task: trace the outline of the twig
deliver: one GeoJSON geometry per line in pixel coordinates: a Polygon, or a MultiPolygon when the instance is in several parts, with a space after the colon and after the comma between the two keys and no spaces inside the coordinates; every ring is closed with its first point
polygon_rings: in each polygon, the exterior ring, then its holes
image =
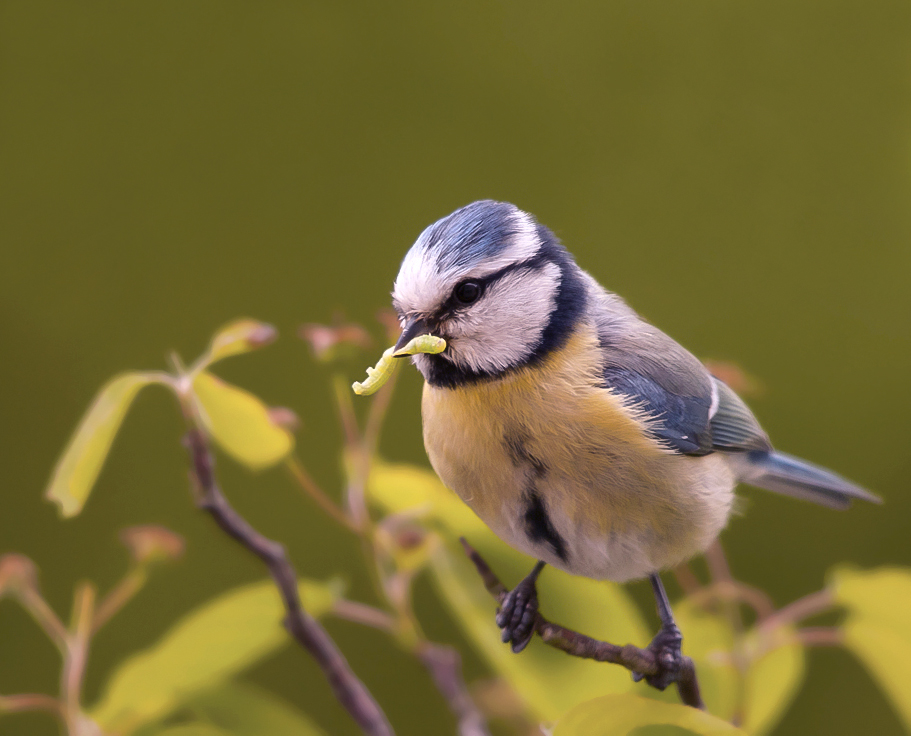
{"type": "Polygon", "coordinates": [[[755,610],[758,619],[762,621],[772,615],[775,610],[774,605],[768,595],[763,591],[759,589],[734,580],[721,580],[688,595],[689,600],[696,605],[704,606],[711,600],[733,600],[745,603],[755,610]]]}
{"type": "Polygon", "coordinates": [[[798,629],[796,633],[799,640],[804,646],[840,646],[844,645],[844,633],[840,628],[834,627],[805,627],[807,628],[798,629]]]}
{"type": "Polygon", "coordinates": [[[142,588],[145,584],[148,576],[145,569],[137,566],[130,570],[127,574],[105,597],[99,604],[94,614],[92,624],[92,634],[96,633],[134,597],[142,588]]]}
{"type": "Polygon", "coordinates": [[[342,619],[386,632],[393,633],[396,629],[396,620],[392,615],[382,610],[366,604],[345,599],[340,599],[333,602],[332,613],[342,619]]]}
{"type": "Polygon", "coordinates": [[[58,717],[61,721],[65,721],[65,709],[60,701],[48,695],[27,693],[28,694],[16,694],[5,696],[0,695],[0,714],[5,713],[36,711],[42,711],[50,713],[58,717]]]}
{"type": "Polygon", "coordinates": [[[298,592],[296,571],[288,559],[282,545],[261,535],[241,516],[231,506],[221,492],[214,475],[214,462],[206,439],[198,427],[191,420],[185,443],[190,454],[192,475],[197,491],[197,505],[211,515],[222,530],[260,558],[266,565],[280,592],[286,609],[285,628],[317,661],[339,701],[364,731],[372,736],[392,736],[393,731],[385,715],[369,691],[353,672],[344,657],[323,627],[303,609],[298,592]]]}
{"type": "Polygon", "coordinates": [[[350,531],[359,532],[358,528],[339,506],[319,487],[296,456],[292,455],[284,462],[290,474],[300,487],[326,513],[350,531]]]}
{"type": "Polygon", "coordinates": [[[96,591],[91,583],[82,583],[77,587],[74,599],[71,626],[67,636],[67,650],[64,660],[61,681],[61,698],[69,734],[77,734],[82,717],[81,708],[81,692],[92,632],[92,625],[96,591]]]}
{"type": "Polygon", "coordinates": [[[424,641],[416,650],[416,654],[430,673],[440,692],[446,699],[451,709],[458,719],[458,732],[460,736],[490,736],[483,715],[477,707],[463,680],[461,669],[461,658],[454,649],[424,641]]]}
{"type": "MultiPolygon", "coordinates": [[[[653,653],[630,644],[620,646],[592,638],[548,621],[537,613],[535,630],[544,642],[573,656],[621,665],[633,672],[637,672],[647,676],[659,674],[659,666],[653,653]]],[[[683,657],[681,669],[676,685],[682,702],[686,705],[704,710],[705,706],[701,697],[694,665],[690,657],[683,657]]],[[[461,542],[468,556],[474,564],[488,591],[501,605],[509,592],[479,553],[462,537],[461,542]]]]}
{"type": "Polygon", "coordinates": [[[835,604],[835,598],[831,591],[824,589],[800,598],[785,606],[763,620],[759,627],[760,632],[769,632],[779,627],[793,625],[805,619],[818,615],[827,611],[835,604]]]}
{"type": "Polygon", "coordinates": [[[21,604],[32,617],[33,619],[56,645],[62,656],[66,656],[67,640],[67,630],[56,614],[37,589],[33,589],[29,587],[14,593],[21,604]]]}

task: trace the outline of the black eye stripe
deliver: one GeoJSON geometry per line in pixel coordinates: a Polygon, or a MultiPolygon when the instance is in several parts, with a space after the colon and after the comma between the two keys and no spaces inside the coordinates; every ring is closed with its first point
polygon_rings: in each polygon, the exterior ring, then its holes
{"type": "MultiPolygon", "coordinates": [[[[528,259],[508,265],[488,275],[470,279],[481,287],[481,296],[494,284],[509,274],[520,271],[535,271],[540,270],[549,263],[554,263],[553,259],[544,253],[540,253],[528,259]]],[[[471,305],[460,302],[453,293],[441,306],[434,316],[435,322],[442,322],[471,305]]]]}

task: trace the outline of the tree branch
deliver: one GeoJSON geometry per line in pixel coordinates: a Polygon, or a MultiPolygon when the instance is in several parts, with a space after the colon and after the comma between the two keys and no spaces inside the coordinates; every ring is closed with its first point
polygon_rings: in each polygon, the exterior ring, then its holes
{"type": "MultiPolygon", "coordinates": [[[[573,656],[621,665],[632,672],[637,672],[647,676],[657,674],[660,669],[653,653],[630,644],[622,646],[600,641],[548,621],[538,613],[534,629],[544,642],[573,656]]],[[[704,710],[705,706],[701,697],[694,665],[690,657],[683,657],[679,678],[676,684],[681,700],[686,705],[704,710]]],[[[461,538],[461,542],[468,556],[474,564],[488,591],[501,605],[508,591],[482,557],[465,539],[461,538]]]]}
{"type": "Polygon", "coordinates": [[[416,654],[431,675],[438,689],[447,701],[451,710],[458,719],[458,736],[490,736],[484,717],[476,705],[463,680],[461,669],[461,657],[454,649],[424,641],[416,650],[416,654]]]}
{"type": "Polygon", "coordinates": [[[303,609],[298,592],[296,571],[288,559],[282,545],[261,535],[241,516],[235,511],[221,492],[214,475],[214,461],[205,437],[199,428],[192,421],[185,439],[191,462],[191,474],[197,493],[197,505],[211,515],[220,528],[258,557],[265,563],[280,592],[286,611],[284,626],[289,632],[317,661],[339,701],[364,731],[371,736],[393,736],[393,731],[384,713],[371,694],[350,668],[345,658],[323,627],[303,609]]]}

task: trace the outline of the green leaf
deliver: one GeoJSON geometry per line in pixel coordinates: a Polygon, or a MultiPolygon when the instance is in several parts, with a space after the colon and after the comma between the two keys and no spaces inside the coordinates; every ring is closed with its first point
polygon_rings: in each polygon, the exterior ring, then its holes
{"type": "Polygon", "coordinates": [[[657,701],[626,694],[619,694],[600,697],[581,704],[558,720],[553,732],[553,736],[625,736],[635,729],[645,726],[660,725],[676,726],[703,736],[728,736],[735,733],[746,736],[746,732],[708,713],[682,705],[657,701]]]}
{"type": "Polygon", "coordinates": [[[875,621],[858,615],[853,615],[848,618],[843,627],[845,645],[864,665],[887,696],[907,730],[911,733],[911,638],[907,631],[898,631],[875,621]]]}
{"type": "MultiPolygon", "coordinates": [[[[674,604],[673,608],[676,621],[683,635],[683,653],[693,659],[698,675],[701,694],[709,712],[725,720],[732,719],[738,704],[740,681],[740,674],[733,663],[734,633],[729,620],[726,616],[709,612],[685,599],[674,604]]],[[[679,702],[679,697],[674,688],[669,688],[657,698],[672,702],[679,702]]],[[[645,693],[648,697],[656,697],[658,691],[650,690],[645,693]]]]}
{"type": "Polygon", "coordinates": [[[206,366],[228,357],[253,351],[271,343],[277,338],[277,331],[272,325],[252,319],[244,318],[230,323],[221,328],[214,336],[206,353],[201,362],[206,366]]]}
{"type": "Polygon", "coordinates": [[[843,626],[844,644],[865,666],[887,696],[907,729],[911,732],[911,631],[909,631],[907,611],[911,605],[911,568],[884,567],[866,571],[841,566],[832,572],[830,582],[837,601],[849,609],[849,615],[843,626]]]}
{"type": "Polygon", "coordinates": [[[907,629],[908,623],[907,611],[911,608],[911,569],[894,567],[882,567],[871,570],[861,570],[847,566],[840,566],[832,570],[829,577],[829,583],[837,602],[869,621],[875,621],[885,626],[899,631],[907,629]]]}
{"type": "Polygon", "coordinates": [[[267,691],[249,684],[233,682],[226,683],[217,689],[203,694],[193,700],[189,707],[209,722],[227,730],[235,736],[324,736],[325,732],[297,709],[282,699],[267,691]]]}
{"type": "MultiPolygon", "coordinates": [[[[456,495],[444,487],[432,472],[417,467],[374,461],[368,485],[368,496],[387,513],[423,512],[428,522],[440,531],[446,541],[430,557],[431,576],[438,593],[459,625],[487,662],[513,686],[535,718],[551,720],[582,701],[605,692],[624,692],[636,687],[626,669],[617,666],[575,658],[535,640],[518,656],[500,641],[500,633],[494,622],[496,603],[484,587],[481,579],[456,540],[464,535],[508,585],[518,582],[535,564],[532,559],[508,547],[493,534],[456,495]]],[[[554,568],[546,568],[537,584],[542,613],[549,619],[592,636],[623,644],[631,642],[644,646],[650,638],[643,620],[625,590],[615,584],[571,576],[554,568]]]]}
{"type": "Polygon", "coordinates": [[[778,632],[782,642],[753,662],[746,675],[744,699],[745,704],[744,729],[755,736],[761,736],[773,730],[795,698],[803,681],[806,672],[805,649],[797,640],[793,631],[778,632]]]}
{"type": "Polygon", "coordinates": [[[199,406],[202,420],[207,431],[219,446],[236,460],[254,470],[263,469],[279,462],[290,453],[294,445],[293,435],[273,421],[266,406],[254,395],[240,388],[225,382],[204,370],[195,376],[193,383],[193,390],[199,406]]]}
{"type": "MultiPolygon", "coordinates": [[[[129,658],[120,665],[108,682],[105,694],[90,715],[107,731],[130,731],[140,725],[162,719],[187,700],[229,678],[275,651],[290,641],[281,624],[284,612],[279,594],[272,581],[245,586],[229,591],[186,615],[152,647],[129,658]]],[[[305,609],[316,618],[329,612],[336,598],[329,585],[312,581],[300,581],[299,590],[305,609]]]]}
{"type": "Polygon", "coordinates": [[[446,531],[449,537],[468,536],[474,534],[476,530],[487,530],[486,525],[451,491],[444,486],[432,471],[406,464],[392,464],[376,458],[372,463],[368,485],[368,495],[371,501],[387,513],[422,511],[431,524],[446,531]]]}
{"type": "Polygon", "coordinates": [[[97,479],[115,437],[130,406],[140,389],[154,382],[160,382],[157,374],[136,372],[119,374],[109,381],[98,393],[75,431],[54,470],[45,494],[46,498],[56,503],[62,516],[69,517],[77,515],[82,509],[97,479]]]}

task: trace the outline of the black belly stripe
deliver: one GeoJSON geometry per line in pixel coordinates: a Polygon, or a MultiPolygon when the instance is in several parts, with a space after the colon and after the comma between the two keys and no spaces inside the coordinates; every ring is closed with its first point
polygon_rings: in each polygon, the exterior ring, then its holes
{"type": "Polygon", "coordinates": [[[543,500],[537,491],[532,487],[526,494],[526,510],[524,516],[526,533],[533,542],[543,542],[549,544],[557,556],[566,563],[567,555],[565,542],[555,528],[548,514],[543,500]]]}

